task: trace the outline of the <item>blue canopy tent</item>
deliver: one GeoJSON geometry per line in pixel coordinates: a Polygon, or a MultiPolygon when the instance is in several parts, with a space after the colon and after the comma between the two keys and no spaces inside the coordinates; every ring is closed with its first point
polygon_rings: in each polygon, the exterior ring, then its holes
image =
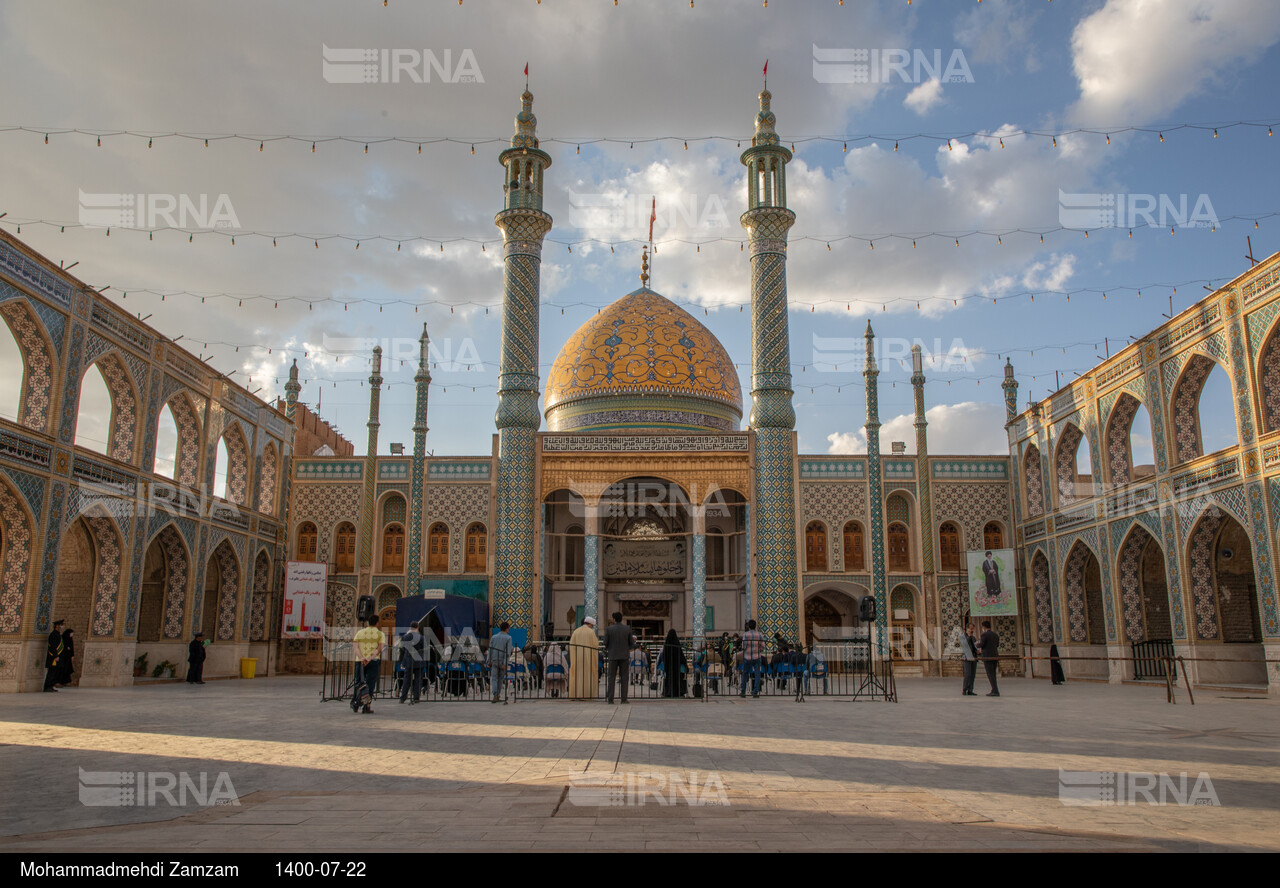
{"type": "Polygon", "coordinates": [[[412,622],[419,621],[429,614],[427,625],[434,630],[440,643],[448,643],[449,638],[469,632],[479,639],[487,638],[489,634],[489,617],[487,602],[463,596],[445,594],[443,598],[429,598],[422,596],[411,596],[398,599],[396,603],[396,627],[403,632],[412,622]]]}

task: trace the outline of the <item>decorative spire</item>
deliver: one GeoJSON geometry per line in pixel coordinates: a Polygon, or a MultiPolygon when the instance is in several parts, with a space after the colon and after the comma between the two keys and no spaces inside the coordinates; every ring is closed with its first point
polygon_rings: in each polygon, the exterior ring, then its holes
{"type": "Polygon", "coordinates": [[[1014,369],[1009,358],[1006,358],[1006,364],[1004,370],[1004,379],[1001,386],[1005,396],[1007,424],[1014,421],[1017,415],[1017,397],[1018,383],[1014,375],[1014,369]]]}
{"type": "Polygon", "coordinates": [[[648,288],[648,282],[650,278],[649,271],[649,262],[648,247],[642,248],[642,267],[640,277],[643,288],[648,288]]]}
{"type": "Polygon", "coordinates": [[[295,415],[297,402],[301,387],[298,380],[298,371],[296,357],[289,371],[288,380],[284,387],[286,394],[286,417],[292,421],[295,415]]]}
{"type": "Polygon", "coordinates": [[[538,141],[536,135],[537,121],[532,109],[533,97],[526,84],[526,88],[521,95],[522,108],[515,118],[515,131],[510,144],[512,148],[538,148],[538,141]]]}
{"type": "Polygon", "coordinates": [[[779,145],[779,139],[775,130],[776,120],[774,113],[770,110],[771,92],[765,89],[759,94],[760,110],[756,116],[755,133],[752,140],[752,146],[779,145]]]}

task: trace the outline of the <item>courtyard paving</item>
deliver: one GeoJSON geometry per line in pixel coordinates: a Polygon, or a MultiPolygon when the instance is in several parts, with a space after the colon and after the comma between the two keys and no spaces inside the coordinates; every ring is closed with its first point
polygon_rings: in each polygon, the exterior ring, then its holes
{"type": "MultiPolygon", "coordinates": [[[[356,715],[342,702],[320,702],[318,677],[278,678],[5,696],[0,704],[0,850],[14,852],[217,850],[311,853],[380,850],[1019,850],[1280,850],[1280,701],[1256,694],[1204,691],[1170,706],[1163,688],[1003,679],[1001,698],[960,697],[958,680],[926,679],[899,682],[900,702],[718,698],[702,701],[637,701],[627,706],[571,702],[379,704],[375,715],[356,715]],[[196,792],[172,807],[161,792],[155,805],[83,805],[81,772],[204,774],[212,791],[222,771],[239,804],[203,806],[196,792]],[[1079,785],[1059,771],[1169,774],[1162,806],[1135,792],[1135,804],[1067,805],[1060,800],[1061,779],[1073,782],[1067,794],[1097,800],[1110,783],[1079,785]],[[1181,786],[1208,801],[1204,772],[1219,805],[1178,803],[1181,786]]],[[[1117,794],[1129,801],[1130,776],[1117,794]]]]}

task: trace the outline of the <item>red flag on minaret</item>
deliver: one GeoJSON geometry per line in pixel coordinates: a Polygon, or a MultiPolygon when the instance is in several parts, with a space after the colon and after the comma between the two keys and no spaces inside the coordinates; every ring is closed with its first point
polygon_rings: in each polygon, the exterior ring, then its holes
{"type": "Polygon", "coordinates": [[[527,62],[524,68],[524,75],[526,79],[526,85],[527,85],[529,73],[529,66],[527,62]]]}
{"type": "Polygon", "coordinates": [[[656,194],[653,199],[651,213],[651,217],[649,221],[649,241],[652,245],[653,239],[653,226],[656,219],[656,194]]]}
{"type": "Polygon", "coordinates": [[[763,68],[763,77],[767,82],[767,74],[768,62],[767,58],[763,68]]]}

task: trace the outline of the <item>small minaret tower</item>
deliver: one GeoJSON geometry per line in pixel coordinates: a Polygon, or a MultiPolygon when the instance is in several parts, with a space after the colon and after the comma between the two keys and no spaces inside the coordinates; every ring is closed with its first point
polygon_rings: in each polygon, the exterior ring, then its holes
{"type": "Polygon", "coordinates": [[[887,657],[887,604],[885,550],[884,508],[880,451],[880,422],[878,418],[878,370],[874,346],[875,335],[868,319],[865,335],[866,343],[866,360],[864,372],[866,395],[866,413],[865,430],[867,441],[867,467],[869,484],[870,532],[872,543],[872,589],[877,605],[877,624],[880,642],[884,646],[879,653],[887,657]]]}
{"type": "Polygon", "coordinates": [[[414,378],[416,386],[415,420],[413,426],[414,439],[410,499],[410,520],[407,583],[406,594],[417,594],[420,590],[423,519],[425,461],[425,440],[428,430],[427,420],[429,387],[431,382],[429,367],[429,338],[425,322],[420,341],[419,366],[414,378]]]}
{"type": "Polygon", "coordinates": [[[778,631],[791,640],[802,641],[800,598],[801,581],[797,555],[799,531],[796,522],[796,494],[793,468],[795,411],[792,402],[786,262],[787,234],[797,217],[786,205],[786,166],[793,154],[781,144],[775,129],[776,119],[770,107],[771,93],[765,88],[760,94],[752,145],[740,155],[747,170],[748,209],[740,218],[747,235],[751,268],[752,380],[750,425],[753,435],[755,504],[752,518],[755,596],[752,606],[760,629],[767,637],[778,631]]]}
{"type": "Polygon", "coordinates": [[[360,526],[360,544],[358,574],[358,594],[367,595],[371,593],[371,586],[373,566],[372,547],[375,504],[378,434],[380,427],[379,415],[380,411],[381,364],[382,350],[380,346],[374,346],[372,353],[372,372],[369,378],[370,390],[370,405],[367,444],[363,480],[364,484],[360,526]]]}
{"type": "Polygon", "coordinates": [[[1006,424],[1011,423],[1016,419],[1018,413],[1017,406],[1017,393],[1019,385],[1014,375],[1014,369],[1009,358],[1006,358],[1006,364],[1004,370],[1004,379],[1001,386],[1004,393],[1006,412],[1006,424]]]}
{"type": "Polygon", "coordinates": [[[543,240],[554,220],[543,210],[543,177],[552,160],[538,145],[532,95],[526,85],[510,145],[498,158],[504,170],[504,208],[494,219],[504,238],[504,293],[496,423],[499,439],[499,455],[493,577],[490,621],[493,626],[503,620],[534,633],[539,560],[535,521],[537,506],[534,487],[535,437],[542,421],[538,403],[540,265],[543,240]]]}
{"type": "Polygon", "coordinates": [[[297,362],[295,357],[289,371],[288,380],[284,387],[286,395],[286,416],[291,424],[294,420],[298,398],[301,388],[298,378],[297,362]]]}
{"type": "MultiPolygon", "coordinates": [[[[922,569],[927,576],[934,572],[934,556],[931,499],[931,474],[928,458],[926,413],[924,399],[925,378],[922,367],[922,352],[920,344],[912,346],[913,373],[911,380],[914,392],[914,406],[915,412],[914,425],[916,436],[917,472],[920,493],[919,502],[920,508],[922,569]]],[[[926,577],[926,586],[934,582],[932,577],[926,577]]],[[[932,589],[926,588],[925,595],[932,595],[932,589]]]]}

